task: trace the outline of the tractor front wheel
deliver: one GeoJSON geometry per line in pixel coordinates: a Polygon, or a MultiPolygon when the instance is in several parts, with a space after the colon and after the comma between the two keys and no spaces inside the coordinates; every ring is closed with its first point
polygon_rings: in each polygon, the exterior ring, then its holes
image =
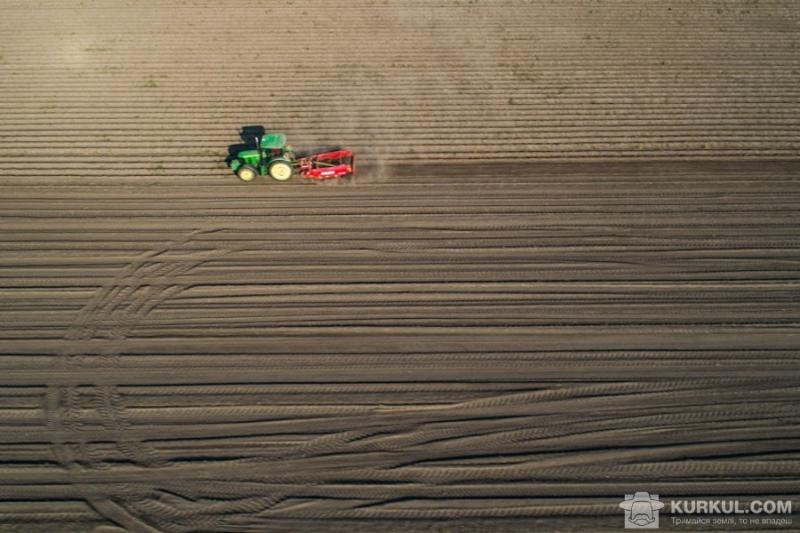
{"type": "Polygon", "coordinates": [[[237,176],[242,180],[246,182],[252,181],[257,175],[257,172],[255,168],[249,165],[242,165],[237,171],[237,176]]]}
{"type": "Polygon", "coordinates": [[[281,181],[285,181],[291,178],[293,171],[291,164],[286,161],[279,160],[273,162],[269,165],[268,172],[271,177],[276,180],[281,181]]]}

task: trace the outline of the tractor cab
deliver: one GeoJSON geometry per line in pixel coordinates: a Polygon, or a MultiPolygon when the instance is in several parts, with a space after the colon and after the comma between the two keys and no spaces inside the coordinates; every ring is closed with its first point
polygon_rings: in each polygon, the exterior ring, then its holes
{"type": "Polygon", "coordinates": [[[282,133],[270,133],[264,135],[260,140],[259,144],[261,149],[266,150],[282,150],[286,145],[286,135],[282,133]]]}
{"type": "Polygon", "coordinates": [[[259,143],[261,149],[267,151],[272,158],[281,158],[289,161],[293,161],[295,157],[292,147],[286,143],[286,135],[282,133],[270,133],[261,138],[259,143]]]}

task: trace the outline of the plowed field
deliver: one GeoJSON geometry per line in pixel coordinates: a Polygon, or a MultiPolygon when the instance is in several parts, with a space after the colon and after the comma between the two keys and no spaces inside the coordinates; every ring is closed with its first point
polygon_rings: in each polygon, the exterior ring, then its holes
{"type": "MultiPolygon", "coordinates": [[[[624,495],[643,490],[670,499],[791,499],[800,509],[800,7],[793,1],[381,1],[377,0],[243,1],[1,0],[0,6],[0,531],[38,532],[573,531],[622,531],[624,495]],[[358,153],[358,175],[337,183],[239,181],[223,164],[242,127],[255,124],[286,133],[295,148],[347,145],[358,153]]],[[[661,514],[661,529],[682,529],[671,524],[668,504],[661,514]]]]}

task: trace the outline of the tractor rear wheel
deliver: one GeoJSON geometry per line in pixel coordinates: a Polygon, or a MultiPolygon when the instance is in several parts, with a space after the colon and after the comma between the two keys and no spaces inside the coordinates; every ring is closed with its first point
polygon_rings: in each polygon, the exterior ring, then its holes
{"type": "Polygon", "coordinates": [[[276,180],[281,181],[285,181],[291,178],[293,171],[291,164],[289,162],[282,160],[278,160],[273,162],[269,165],[268,172],[271,177],[276,180]]]}
{"type": "Polygon", "coordinates": [[[237,171],[237,176],[242,180],[246,182],[252,181],[257,175],[257,172],[255,168],[249,165],[242,165],[237,171]]]}

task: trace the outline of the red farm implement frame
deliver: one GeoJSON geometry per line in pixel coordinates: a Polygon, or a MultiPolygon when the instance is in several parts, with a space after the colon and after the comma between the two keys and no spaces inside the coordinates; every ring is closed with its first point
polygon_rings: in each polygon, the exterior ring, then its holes
{"type": "Polygon", "coordinates": [[[329,152],[310,155],[299,159],[297,168],[300,175],[309,179],[323,180],[352,175],[355,173],[354,153],[350,150],[338,150],[329,152]]]}

